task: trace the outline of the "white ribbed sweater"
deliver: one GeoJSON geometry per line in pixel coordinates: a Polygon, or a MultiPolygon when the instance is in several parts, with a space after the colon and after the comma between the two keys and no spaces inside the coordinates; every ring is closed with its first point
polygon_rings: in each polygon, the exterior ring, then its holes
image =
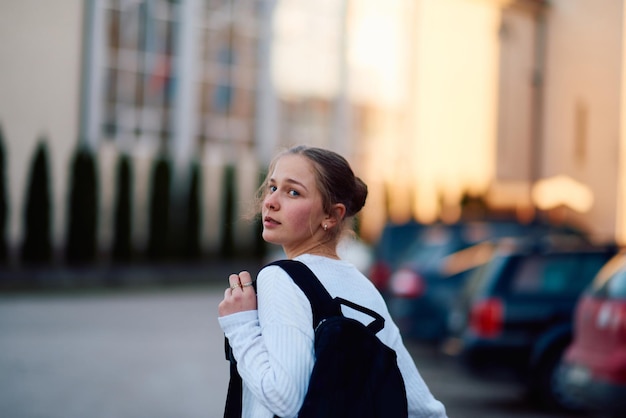
{"type": "MultiPolygon", "coordinates": [[[[219,318],[219,323],[230,343],[235,357],[238,361],[238,369],[243,381],[243,418],[272,418],[275,414],[281,417],[295,417],[303,401],[314,362],[314,331],[312,327],[312,313],[308,299],[283,269],[270,265],[259,272],[257,279],[258,310],[241,312],[219,318]]],[[[446,417],[444,406],[432,396],[404,345],[397,327],[393,322],[382,297],[369,280],[349,262],[306,254],[295,258],[306,264],[315,274],[333,297],[338,296],[374,310],[385,318],[385,327],[377,335],[384,343],[396,351],[399,365],[406,387],[410,417],[446,417]]],[[[371,317],[343,306],[343,314],[369,324],[371,317]]]]}

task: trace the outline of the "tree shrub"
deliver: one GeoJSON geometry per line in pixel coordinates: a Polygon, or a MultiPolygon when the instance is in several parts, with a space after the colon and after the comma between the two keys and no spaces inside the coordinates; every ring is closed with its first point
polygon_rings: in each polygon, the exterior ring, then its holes
{"type": "Polygon", "coordinates": [[[0,126],[0,262],[7,262],[7,226],[8,206],[6,186],[6,165],[5,144],[3,132],[0,126]]]}
{"type": "Polygon", "coordinates": [[[231,165],[225,167],[223,186],[223,198],[222,217],[223,221],[221,233],[221,256],[227,258],[233,257],[235,253],[234,242],[235,199],[236,181],[235,167],[231,165]]]}
{"type": "Polygon", "coordinates": [[[21,260],[27,264],[40,264],[50,262],[52,253],[51,236],[51,213],[52,207],[51,203],[48,152],[46,141],[42,138],[39,142],[32,162],[24,208],[24,237],[21,249],[21,260]]]}
{"type": "Polygon", "coordinates": [[[149,231],[148,254],[149,259],[156,261],[164,260],[170,255],[169,234],[170,208],[171,168],[171,162],[165,155],[161,155],[155,162],[152,174],[152,180],[149,212],[150,210],[149,231]]]}
{"type": "Polygon", "coordinates": [[[116,173],[116,196],[114,218],[114,230],[112,254],[112,259],[117,262],[129,262],[132,258],[132,245],[131,241],[132,233],[132,202],[131,198],[132,194],[132,177],[131,164],[129,156],[125,154],[120,154],[117,162],[116,173]]]}
{"type": "Polygon", "coordinates": [[[98,188],[95,156],[92,151],[83,146],[79,145],[74,155],[71,167],[70,191],[69,195],[66,252],[66,261],[71,264],[93,262],[96,256],[97,248],[98,188]]]}
{"type": "Polygon", "coordinates": [[[202,170],[200,164],[194,162],[191,167],[191,172],[189,189],[187,197],[185,228],[185,246],[184,255],[186,258],[195,259],[199,257],[201,253],[201,235],[200,231],[201,225],[201,210],[202,204],[200,192],[201,183],[200,179],[202,170]]]}

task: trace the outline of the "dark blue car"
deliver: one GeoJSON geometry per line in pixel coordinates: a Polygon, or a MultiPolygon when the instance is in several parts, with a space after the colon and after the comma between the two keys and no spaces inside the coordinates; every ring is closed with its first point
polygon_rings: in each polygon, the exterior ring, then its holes
{"type": "Polygon", "coordinates": [[[405,337],[425,342],[439,343],[447,336],[447,324],[450,308],[470,274],[490,259],[493,249],[493,243],[504,238],[513,238],[526,240],[530,242],[538,242],[557,237],[578,242],[587,242],[581,233],[540,223],[524,224],[513,221],[469,221],[449,225],[445,224],[436,224],[422,228],[417,238],[403,254],[390,278],[386,293],[390,312],[405,337]]]}
{"type": "Polygon", "coordinates": [[[368,273],[369,278],[381,293],[385,295],[392,272],[396,269],[404,253],[419,236],[420,232],[425,226],[414,221],[410,221],[405,223],[387,223],[383,229],[379,238],[373,247],[373,259],[372,264],[368,273]]]}
{"type": "Polygon", "coordinates": [[[450,336],[444,346],[447,353],[457,358],[467,371],[480,378],[518,383],[534,398],[550,406],[575,411],[579,406],[575,398],[567,396],[557,377],[558,366],[565,350],[572,340],[573,314],[578,298],[602,266],[615,254],[616,247],[561,246],[548,248],[522,245],[500,245],[489,262],[476,271],[466,283],[452,309],[449,319],[450,336]]]}

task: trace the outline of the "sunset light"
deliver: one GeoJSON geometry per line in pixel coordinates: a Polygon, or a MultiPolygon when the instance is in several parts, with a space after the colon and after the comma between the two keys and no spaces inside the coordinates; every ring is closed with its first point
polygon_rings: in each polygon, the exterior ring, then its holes
{"type": "Polygon", "coordinates": [[[496,115],[498,40],[499,11],[495,4],[488,2],[407,2],[395,1],[383,12],[371,2],[357,2],[350,11],[350,36],[351,94],[377,107],[368,134],[364,166],[375,204],[371,204],[364,215],[367,220],[364,234],[379,229],[378,222],[384,221],[382,204],[388,203],[389,217],[396,222],[403,222],[413,218],[423,222],[432,222],[442,216],[440,202],[449,207],[448,213],[459,213],[459,203],[463,193],[479,194],[486,191],[493,177],[496,115]]]}

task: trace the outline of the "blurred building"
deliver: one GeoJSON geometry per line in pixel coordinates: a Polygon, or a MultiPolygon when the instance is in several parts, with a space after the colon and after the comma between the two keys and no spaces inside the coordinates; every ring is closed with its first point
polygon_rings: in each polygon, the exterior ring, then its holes
{"type": "Polygon", "coordinates": [[[588,229],[596,240],[626,242],[626,175],[626,132],[624,128],[626,74],[624,70],[626,36],[625,27],[625,2],[621,0],[585,1],[559,0],[552,1],[530,0],[505,1],[498,33],[500,45],[499,68],[498,121],[495,174],[489,194],[493,203],[509,206],[517,204],[522,211],[543,211],[560,221],[574,222],[588,229]]]}
{"type": "MultiPolygon", "coordinates": [[[[77,146],[87,146],[98,155],[99,245],[105,254],[111,246],[115,197],[115,168],[120,154],[131,156],[133,173],[133,241],[139,252],[147,245],[148,207],[153,162],[163,154],[172,159],[174,166],[173,206],[187,195],[190,163],[199,162],[203,170],[202,242],[206,250],[216,249],[224,224],[223,201],[225,168],[232,166],[236,170],[235,239],[243,247],[255,239],[254,224],[239,220],[248,213],[262,172],[278,148],[303,143],[337,149],[351,158],[352,138],[358,137],[359,125],[350,136],[343,135],[360,105],[349,102],[346,91],[347,69],[345,62],[346,22],[346,2],[329,1],[221,0],[89,0],[47,4],[28,0],[15,5],[4,3],[0,6],[2,64],[0,122],[7,142],[10,215],[9,241],[18,248],[23,234],[23,206],[30,165],[38,140],[49,143],[51,164],[54,246],[61,251],[65,243],[70,160],[77,146]]],[[[182,213],[174,207],[173,218],[182,213]]]]}
{"type": "MultiPolygon", "coordinates": [[[[188,164],[197,160],[203,168],[203,246],[216,248],[224,221],[221,207],[224,167],[235,166],[237,171],[237,219],[247,211],[261,172],[278,148],[299,143],[329,147],[346,155],[371,189],[360,227],[365,237],[373,239],[387,218],[398,221],[414,218],[424,222],[458,219],[464,195],[484,197],[493,207],[529,218],[543,212],[584,225],[601,240],[626,238],[624,106],[624,2],[620,0],[585,1],[581,0],[315,0],[71,0],[60,2],[21,1],[0,3],[0,121],[7,148],[11,243],[19,242],[22,232],[23,199],[30,161],[37,141],[43,137],[50,143],[55,246],[63,247],[67,210],[69,162],[77,144],[87,145],[98,154],[100,209],[99,241],[105,252],[111,241],[115,164],[120,153],[131,155],[134,170],[133,237],[136,247],[145,246],[151,162],[163,153],[171,157],[175,166],[174,200],[187,192],[188,164]]],[[[254,239],[254,227],[238,221],[236,238],[242,246],[254,239]]]]}

